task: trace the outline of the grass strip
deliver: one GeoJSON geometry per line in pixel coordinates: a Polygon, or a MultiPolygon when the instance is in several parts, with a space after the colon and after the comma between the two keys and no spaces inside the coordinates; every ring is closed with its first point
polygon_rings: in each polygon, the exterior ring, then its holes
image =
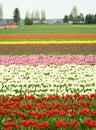
{"type": "Polygon", "coordinates": [[[25,41],[92,41],[96,40],[96,38],[81,38],[83,39],[75,38],[71,38],[73,39],[67,38],[63,38],[57,39],[59,38],[52,39],[54,38],[47,39],[43,38],[45,39],[38,38],[40,39],[34,38],[36,39],[27,39],[23,38],[25,39],[20,38],[18,39],[19,38],[15,39],[10,39],[6,38],[8,39],[0,39],[0,42],[4,42],[7,41],[8,42],[13,41],[11,42],[15,41],[13,42],[18,41],[22,41],[20,42],[25,41]]]}

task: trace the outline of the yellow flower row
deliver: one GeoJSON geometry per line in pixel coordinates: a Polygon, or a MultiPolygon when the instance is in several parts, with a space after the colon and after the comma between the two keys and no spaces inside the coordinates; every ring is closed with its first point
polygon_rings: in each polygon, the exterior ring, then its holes
{"type": "Polygon", "coordinates": [[[87,40],[81,41],[76,40],[78,41],[72,41],[68,40],[70,41],[0,41],[0,44],[96,44],[96,40],[92,41],[92,40],[85,41],[87,40]]]}

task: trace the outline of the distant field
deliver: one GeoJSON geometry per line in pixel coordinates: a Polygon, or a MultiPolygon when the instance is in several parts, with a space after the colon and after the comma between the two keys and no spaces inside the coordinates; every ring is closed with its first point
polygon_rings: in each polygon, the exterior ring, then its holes
{"type": "Polygon", "coordinates": [[[0,32],[0,37],[1,35],[0,42],[0,54],[13,54],[11,55],[20,54],[42,54],[82,54],[96,54],[96,25],[37,25],[23,26],[23,25],[15,29],[1,29],[0,32]],[[37,38],[27,38],[31,36],[33,36],[33,37],[37,36],[37,38]],[[45,37],[49,36],[48,37],[50,38],[43,38],[45,37]],[[11,36],[15,36],[14,37],[13,39],[11,36]],[[71,35],[72,37],[71,39],[70,37],[71,35]],[[21,37],[22,35],[22,38],[19,38],[21,37]],[[65,37],[68,36],[70,36],[69,37],[65,37]],[[18,38],[19,35],[20,37],[18,38]],[[58,37],[53,37],[56,36],[58,37]],[[4,38],[5,37],[7,38],[4,38]],[[37,44],[39,45],[36,45],[37,44]]]}
{"type": "Polygon", "coordinates": [[[42,35],[40,34],[44,35],[42,34],[46,35],[44,34],[49,35],[50,33],[53,34],[59,34],[57,35],[62,34],[67,34],[65,33],[70,34],[68,33],[72,34],[75,33],[75,34],[79,33],[77,34],[82,33],[80,34],[84,33],[91,34],[96,34],[96,25],[32,25],[28,26],[30,25],[24,26],[23,25],[21,26],[16,29],[4,29],[0,30],[0,35],[42,35]]]}
{"type": "MultiPolygon", "coordinates": [[[[14,39],[10,38],[2,38],[0,37],[0,42],[4,42],[9,41],[7,42],[14,41],[12,42],[18,41],[16,42],[29,41],[55,41],[53,40],[58,41],[86,41],[84,40],[89,41],[87,40],[95,41],[96,39],[96,25],[25,25],[27,26],[24,25],[20,26],[16,29],[1,29],[0,32],[0,36],[14,36],[14,35],[23,36],[23,38],[12,38],[14,39]],[[36,36],[39,38],[25,38],[28,36],[36,36]],[[64,37],[67,35],[72,36],[74,37],[72,38],[68,37],[64,37]],[[43,36],[48,37],[48,36],[51,38],[41,38],[41,37],[45,37],[43,36]],[[72,35],[77,35],[77,37],[75,37],[72,35]],[[92,37],[90,37],[86,36],[88,35],[92,37]],[[62,37],[60,39],[60,36],[64,36],[62,37]],[[84,35],[85,37],[82,36],[84,35]],[[59,39],[58,37],[59,35],[59,39]],[[40,39],[39,37],[40,36],[40,39]],[[50,37],[51,36],[53,37],[50,37]],[[55,36],[57,37],[54,37],[55,36]]],[[[0,44],[4,44],[5,43],[0,43],[0,44]]]]}

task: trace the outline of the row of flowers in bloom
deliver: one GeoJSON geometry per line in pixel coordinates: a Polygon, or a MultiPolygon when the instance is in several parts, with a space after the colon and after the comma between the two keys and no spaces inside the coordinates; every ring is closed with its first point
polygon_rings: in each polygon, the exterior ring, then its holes
{"type": "Polygon", "coordinates": [[[63,56],[54,56],[36,55],[34,56],[0,56],[0,130],[16,130],[14,129],[23,130],[64,130],[84,130],[84,129],[88,130],[90,129],[95,130],[96,128],[96,89],[96,56],[88,55],[90,56],[69,56],[71,55],[63,56]]]}
{"type": "Polygon", "coordinates": [[[11,95],[18,95],[23,94],[34,95],[38,96],[41,95],[45,95],[54,94],[58,93],[59,95],[69,93],[80,93],[80,94],[84,93],[88,94],[89,93],[95,93],[96,91],[96,65],[64,65],[58,66],[52,65],[48,66],[44,65],[36,66],[29,66],[15,65],[5,66],[1,65],[0,68],[0,94],[11,95]]]}
{"type": "Polygon", "coordinates": [[[2,35],[1,34],[0,39],[20,39],[18,38],[23,39],[27,39],[31,38],[31,39],[35,38],[38,39],[36,38],[43,39],[48,38],[46,39],[52,38],[50,39],[57,38],[55,39],[62,38],[81,38],[79,39],[86,38],[96,38],[96,34],[91,34],[93,35],[88,34],[90,35],[86,34],[82,34],[84,35],[80,34],[76,35],[77,34],[73,35],[75,34],[72,34],[68,35],[2,35]]]}
{"type": "Polygon", "coordinates": [[[17,65],[30,65],[34,66],[41,65],[57,65],[72,64],[76,64],[81,65],[92,64],[90,65],[96,64],[96,55],[86,55],[88,56],[80,55],[33,55],[27,56],[25,55],[17,56],[1,55],[0,56],[0,65],[14,65],[12,64],[17,65]]]}
{"type": "Polygon", "coordinates": [[[0,130],[25,130],[86,130],[96,130],[96,94],[84,95],[80,95],[76,94],[70,95],[69,94],[60,96],[56,95],[50,95],[47,97],[44,96],[37,98],[33,96],[23,95],[21,95],[17,97],[13,97],[11,98],[7,96],[0,96],[0,130]]]}
{"type": "Polygon", "coordinates": [[[59,41],[53,40],[50,41],[46,40],[38,41],[40,40],[33,41],[35,40],[30,41],[26,40],[22,41],[15,40],[17,41],[0,41],[0,44],[94,44],[92,43],[96,44],[96,40],[66,40],[60,41],[58,40],[59,41]]]}

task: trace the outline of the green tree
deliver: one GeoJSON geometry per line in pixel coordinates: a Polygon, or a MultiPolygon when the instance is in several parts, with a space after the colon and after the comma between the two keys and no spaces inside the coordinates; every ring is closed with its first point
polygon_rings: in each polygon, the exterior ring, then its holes
{"type": "Polygon", "coordinates": [[[63,23],[68,23],[69,22],[69,18],[66,14],[63,19],[63,23]]]}
{"type": "Polygon", "coordinates": [[[69,16],[69,20],[72,21],[73,20],[72,15],[71,13],[69,16]]]}
{"type": "Polygon", "coordinates": [[[93,21],[94,16],[91,14],[87,14],[89,15],[86,15],[85,19],[85,23],[88,24],[92,24],[94,20],[93,21]]]}
{"type": "Polygon", "coordinates": [[[96,14],[95,14],[93,19],[93,23],[96,24],[96,14]]]}
{"type": "Polygon", "coordinates": [[[80,13],[78,16],[78,22],[80,23],[84,22],[84,18],[83,13],[80,13]]]}
{"type": "Polygon", "coordinates": [[[27,16],[24,21],[24,24],[27,25],[32,25],[33,24],[33,20],[31,18],[27,18],[27,16]]]}
{"type": "Polygon", "coordinates": [[[31,17],[30,19],[30,15],[29,11],[26,11],[26,13],[24,23],[26,25],[32,25],[33,23],[33,21],[31,17]]]}
{"type": "Polygon", "coordinates": [[[20,21],[20,12],[18,8],[15,8],[13,18],[15,23],[16,22],[18,25],[20,21]]]}

